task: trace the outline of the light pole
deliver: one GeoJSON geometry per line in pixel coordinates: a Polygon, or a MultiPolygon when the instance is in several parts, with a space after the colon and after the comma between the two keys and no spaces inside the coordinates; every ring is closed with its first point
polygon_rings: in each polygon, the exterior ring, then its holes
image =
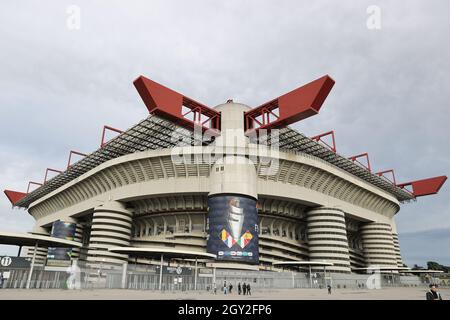
{"type": "Polygon", "coordinates": [[[310,284],[310,288],[314,287],[312,285],[312,269],[310,264],[309,267],[309,272],[310,284]]]}
{"type": "Polygon", "coordinates": [[[194,291],[197,290],[197,257],[195,257],[195,272],[194,287],[194,291]]]}
{"type": "Polygon", "coordinates": [[[161,253],[160,269],[159,285],[159,289],[161,292],[162,288],[162,279],[163,271],[162,273],[163,269],[163,263],[164,255],[162,254],[161,253]]]}

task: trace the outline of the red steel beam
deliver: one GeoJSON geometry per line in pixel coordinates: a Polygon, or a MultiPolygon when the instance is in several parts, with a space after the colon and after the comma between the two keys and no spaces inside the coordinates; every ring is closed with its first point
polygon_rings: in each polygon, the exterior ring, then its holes
{"type": "Polygon", "coordinates": [[[378,172],[375,174],[381,177],[382,176],[389,180],[395,185],[396,185],[396,181],[394,171],[393,169],[388,169],[390,170],[386,170],[378,172]],[[392,177],[392,180],[388,179],[384,174],[386,173],[391,173],[392,177]]]}
{"type": "Polygon", "coordinates": [[[250,131],[262,129],[270,129],[283,127],[296,122],[317,114],[332,88],[335,82],[330,76],[326,75],[264,104],[245,113],[245,127],[246,131],[250,131]]]}
{"type": "Polygon", "coordinates": [[[72,155],[74,154],[77,155],[84,157],[88,155],[77,151],[71,150],[69,156],[67,168],[68,170],[71,164],[72,155]]]}
{"type": "Polygon", "coordinates": [[[16,203],[27,195],[27,193],[15,191],[9,190],[4,190],[4,192],[6,196],[13,206],[16,204],[14,203],[16,203]]]}
{"type": "Polygon", "coordinates": [[[319,142],[319,141],[321,142],[331,150],[335,153],[337,152],[335,139],[335,135],[333,130],[331,131],[330,131],[311,137],[311,139],[316,141],[319,142]],[[332,141],[332,145],[330,145],[325,141],[321,138],[328,136],[331,135],[332,141]]]}
{"type": "Polygon", "coordinates": [[[27,193],[28,195],[29,191],[31,185],[36,185],[41,186],[44,184],[32,181],[29,181],[27,189],[27,193]]]}
{"type": "Polygon", "coordinates": [[[143,76],[139,76],[133,83],[146,106],[149,112],[165,118],[182,126],[192,129],[197,125],[201,126],[203,131],[209,130],[213,134],[219,134],[220,128],[220,113],[198,102],[143,76]],[[183,107],[187,108],[188,112],[183,112],[183,107]],[[188,119],[189,115],[193,119],[188,119]]]}
{"type": "Polygon", "coordinates": [[[425,196],[435,194],[437,194],[447,179],[447,176],[436,176],[438,177],[429,178],[403,183],[396,185],[402,189],[408,186],[412,187],[412,192],[415,197],[425,196]]]}
{"type": "Polygon", "coordinates": [[[49,172],[52,171],[50,172],[62,173],[62,171],[60,170],[49,168],[47,168],[45,174],[44,181],[44,185],[47,181],[48,173],[49,172]]]}
{"type": "Polygon", "coordinates": [[[107,125],[105,125],[103,126],[101,142],[100,147],[101,149],[105,144],[105,138],[106,130],[114,131],[115,132],[120,134],[124,132],[123,131],[112,127],[107,125]]]}
{"type": "Polygon", "coordinates": [[[370,173],[371,171],[371,167],[369,159],[369,157],[368,153],[363,153],[361,154],[349,157],[348,159],[349,159],[354,162],[356,161],[358,163],[368,170],[370,173]],[[359,158],[366,158],[367,165],[365,165],[356,159],[358,159],[359,158]]]}

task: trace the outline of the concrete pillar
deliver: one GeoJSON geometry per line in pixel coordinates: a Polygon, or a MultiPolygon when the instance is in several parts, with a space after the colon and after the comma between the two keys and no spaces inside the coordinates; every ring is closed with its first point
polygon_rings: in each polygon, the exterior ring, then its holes
{"type": "Polygon", "coordinates": [[[370,222],[361,226],[361,234],[364,256],[367,266],[376,265],[390,267],[397,267],[397,261],[391,225],[389,223],[381,222],[370,222]]]}
{"type": "MultiPolygon", "coordinates": [[[[312,209],[307,212],[307,230],[310,261],[326,261],[335,264],[327,268],[329,272],[351,273],[348,242],[346,229],[345,216],[344,212],[340,209],[324,207],[320,207],[312,209]]],[[[321,270],[322,266],[316,270],[321,270]]]]}
{"type": "Polygon", "coordinates": [[[128,255],[115,253],[108,251],[108,248],[115,247],[125,247],[130,246],[132,218],[132,212],[125,208],[124,204],[116,201],[108,201],[94,209],[87,259],[87,261],[91,266],[110,265],[122,266],[128,259],[128,255]]]}

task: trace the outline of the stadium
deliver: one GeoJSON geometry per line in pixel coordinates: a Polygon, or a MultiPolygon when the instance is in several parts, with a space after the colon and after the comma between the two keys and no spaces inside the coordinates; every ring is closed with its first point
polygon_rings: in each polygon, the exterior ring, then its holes
{"type": "MultiPolygon", "coordinates": [[[[89,154],[71,150],[67,167],[63,170],[47,168],[43,182],[30,181],[27,192],[4,190],[13,207],[24,208],[37,221],[30,235],[64,239],[79,243],[71,248],[56,248],[55,243],[31,246],[20,237],[3,233],[0,237],[4,243],[22,245],[36,270],[49,271],[70,266],[74,261],[92,271],[100,269],[98,279],[106,278],[117,270],[116,277],[122,286],[132,287],[133,276],[140,275],[150,289],[180,283],[204,287],[225,280],[234,281],[249,279],[257,286],[276,286],[284,281],[290,286],[291,280],[280,277],[287,272],[297,272],[293,282],[312,284],[312,276],[323,271],[323,280],[354,279],[374,266],[399,278],[407,269],[402,260],[395,219],[402,203],[415,201],[420,197],[438,193],[447,177],[443,176],[397,183],[393,169],[373,173],[367,152],[349,157],[338,154],[333,130],[310,138],[289,126],[319,113],[334,85],[332,77],[324,76],[255,108],[231,100],[212,108],[187,97],[141,75],[133,82],[150,115],[126,131],[104,126],[100,148],[89,154]],[[135,270],[123,281],[120,270],[135,270]],[[107,130],[117,133],[112,139],[105,141],[107,130]]],[[[37,274],[28,278],[37,288],[39,279],[37,274]]]]}

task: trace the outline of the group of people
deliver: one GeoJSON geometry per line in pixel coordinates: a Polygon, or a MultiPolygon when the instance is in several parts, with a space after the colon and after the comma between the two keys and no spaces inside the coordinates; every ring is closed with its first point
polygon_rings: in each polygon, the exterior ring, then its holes
{"type": "Polygon", "coordinates": [[[251,295],[251,288],[250,283],[245,284],[247,283],[244,282],[241,287],[241,283],[239,281],[238,286],[238,293],[240,296],[242,292],[243,295],[251,295]]]}
{"type": "MultiPolygon", "coordinates": [[[[237,287],[238,291],[238,295],[242,295],[240,294],[247,295],[251,295],[251,288],[250,283],[245,284],[247,283],[244,282],[241,286],[241,283],[239,282],[237,287]]],[[[224,294],[232,294],[233,287],[232,283],[229,283],[228,286],[226,281],[224,281],[223,285],[222,290],[224,294]]],[[[216,294],[217,292],[217,288],[215,282],[213,285],[213,293],[216,294]]]]}

